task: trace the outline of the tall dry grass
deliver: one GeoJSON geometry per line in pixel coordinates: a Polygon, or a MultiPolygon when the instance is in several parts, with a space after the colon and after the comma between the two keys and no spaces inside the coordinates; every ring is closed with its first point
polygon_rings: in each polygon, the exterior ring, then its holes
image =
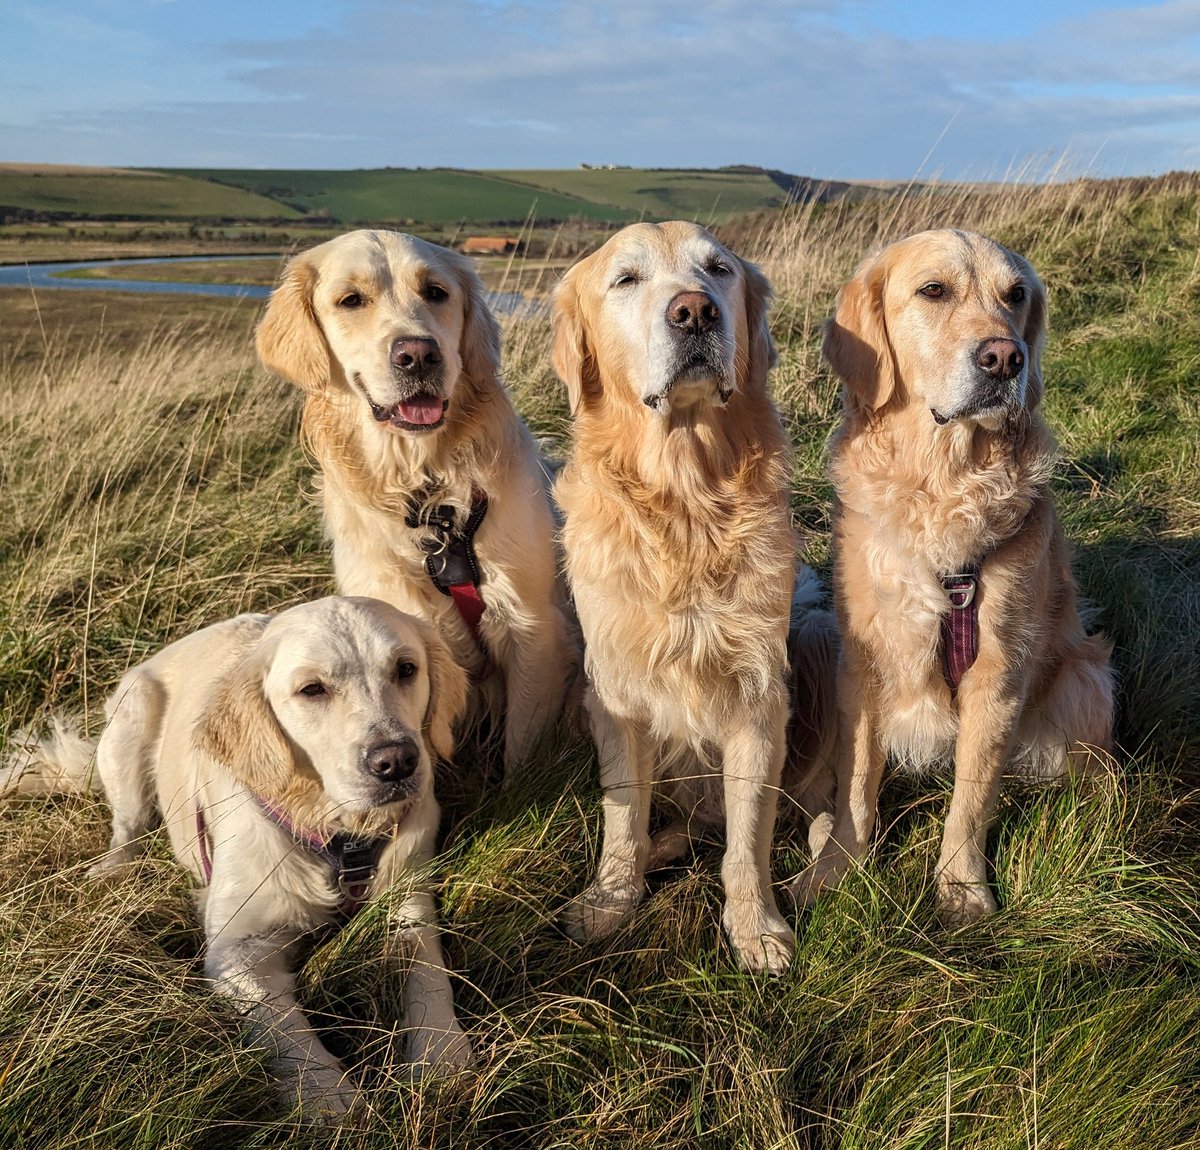
{"type": "MultiPolygon", "coordinates": [[[[1200,458],[1195,380],[1200,357],[1200,184],[1184,176],[1158,181],[982,189],[926,188],[886,200],[799,207],[728,234],[777,284],[775,391],[797,446],[794,507],[818,566],[828,563],[827,490],[821,455],[837,409],[836,386],[819,360],[819,330],[838,284],[869,249],[915,229],[948,223],[982,229],[1030,255],[1051,289],[1047,413],[1065,448],[1055,487],[1085,589],[1118,647],[1122,771],[1091,791],[1013,792],[1004,797],[992,842],[1000,914],[950,933],[935,926],[930,879],[948,791],[945,780],[890,781],[875,851],[845,887],[798,920],[798,959],[787,977],[770,982],[738,974],[720,934],[716,847],[658,882],[634,923],[603,944],[578,948],[557,931],[554,917],[596,861],[599,805],[590,746],[567,733],[544,747],[519,794],[487,790],[469,764],[446,782],[441,898],[460,1011],[482,1058],[478,1080],[455,1086],[407,1082],[391,1054],[398,985],[382,958],[383,919],[368,913],[339,935],[318,939],[302,974],[307,1005],[368,1089],[372,1109],[336,1136],[299,1128],[275,1106],[263,1058],[243,1041],[235,1014],[205,990],[189,889],[162,845],[125,881],[97,888],[83,874],[106,840],[104,804],[96,798],[9,801],[0,812],[0,1146],[50,1147],[728,1147],[1176,1148],[1200,1144],[1200,1012],[1195,785],[1200,764],[1200,458]]],[[[230,312],[227,322],[155,327],[131,344],[49,327],[36,346],[0,356],[0,729],[7,735],[54,712],[96,712],[127,664],[200,625],[244,609],[270,609],[329,590],[329,563],[297,438],[298,396],[255,368],[246,313],[230,312]]],[[[506,319],[506,378],[537,433],[564,442],[566,407],[549,365],[546,317],[506,319]]],[[[802,842],[781,831],[774,866],[782,879],[803,863],[802,842]]]]}

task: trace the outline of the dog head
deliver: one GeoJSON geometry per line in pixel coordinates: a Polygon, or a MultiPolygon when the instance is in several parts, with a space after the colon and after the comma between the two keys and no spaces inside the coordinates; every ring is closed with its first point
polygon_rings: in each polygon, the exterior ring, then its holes
{"type": "Polygon", "coordinates": [[[254,792],[294,811],[299,808],[321,816],[364,815],[385,807],[389,822],[397,822],[431,786],[434,757],[449,757],[453,750],[453,726],[466,704],[466,679],[432,626],[373,599],[331,597],[286,610],[268,622],[259,640],[220,680],[196,729],[197,744],[254,792]]]}
{"type": "Polygon", "coordinates": [[[994,430],[1016,409],[1037,407],[1042,395],[1041,363],[1046,311],[1044,286],[1026,260],[977,233],[946,229],[920,233],[898,242],[864,262],[839,293],[836,315],[825,326],[824,353],[844,384],[847,407],[870,416],[891,401],[922,404],[938,424],[968,420],[994,430]]]}
{"type": "Polygon", "coordinates": [[[724,405],[736,391],[762,385],[776,357],[766,318],[771,294],[769,283],[757,268],[732,254],[702,227],[684,222],[630,225],[568,271],[554,293],[554,367],[568,388],[572,412],[603,401],[643,407],[664,416],[697,404],[724,405]]]}
{"type": "Polygon", "coordinates": [[[257,328],[257,351],[264,366],[310,392],[327,386],[345,388],[359,396],[376,424],[402,435],[430,435],[444,425],[448,410],[472,385],[483,386],[499,373],[501,334],[486,302],[484,289],[470,261],[457,253],[400,232],[353,231],[298,255],[289,262],[257,328]]]}

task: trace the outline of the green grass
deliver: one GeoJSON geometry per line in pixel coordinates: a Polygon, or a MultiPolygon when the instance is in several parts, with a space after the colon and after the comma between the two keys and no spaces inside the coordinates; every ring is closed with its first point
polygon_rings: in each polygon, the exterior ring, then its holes
{"type": "Polygon", "coordinates": [[[532,214],[539,220],[564,220],[576,217],[598,220],[625,220],[633,217],[631,211],[496,178],[489,174],[446,169],[388,169],[337,171],[207,170],[178,170],[193,178],[245,189],[311,215],[324,215],[352,226],[360,223],[453,225],[460,222],[520,224],[532,214]]]}
{"type": "Polygon", "coordinates": [[[31,170],[27,166],[13,167],[0,164],[0,215],[5,208],[64,216],[85,216],[130,219],[230,219],[249,220],[293,218],[300,214],[294,208],[242,189],[184,175],[138,170],[45,167],[31,170]]]}
{"type": "Polygon", "coordinates": [[[299,218],[336,221],[344,225],[376,224],[454,228],[464,224],[518,227],[531,216],[544,224],[572,220],[617,223],[638,219],[690,218],[709,224],[725,222],[741,214],[775,207],[786,201],[793,177],[756,170],[589,170],[473,171],[450,169],[283,170],[211,169],[122,170],[0,167],[0,207],[57,216],[176,220],[299,218]]]}
{"type": "MultiPolygon", "coordinates": [[[[1028,253],[1052,290],[1046,412],[1064,447],[1055,496],[1077,550],[1076,572],[1114,642],[1120,685],[1121,768],[1093,786],[1005,793],[990,844],[1000,913],[963,931],[936,926],[931,877],[949,790],[945,779],[888,779],[877,843],[860,871],[800,919],[794,968],[775,982],[739,974],[719,930],[719,849],[702,847],[692,862],[659,879],[633,922],[606,942],[579,948],[557,931],[556,912],[582,885],[599,852],[599,797],[588,742],[565,734],[550,742],[513,792],[489,788],[473,760],[443,780],[442,908],[459,1009],[481,1059],[475,1082],[411,1085],[386,1041],[398,1014],[396,984],[383,960],[382,916],[369,912],[316,946],[302,973],[305,1004],[370,1094],[372,1112],[336,1136],[298,1129],[274,1104],[265,1063],[198,975],[201,940],[186,882],[161,843],[132,877],[98,889],[83,872],[107,840],[101,800],[9,801],[0,816],[0,1145],[35,1147],[341,1147],[566,1148],[1172,1150],[1200,1146],[1200,866],[1195,788],[1200,779],[1200,433],[1194,383],[1200,352],[1197,263],[1200,179],[933,193],[798,208],[727,231],[768,270],[779,292],[772,318],[781,353],[773,387],[798,449],[793,501],[814,561],[827,571],[829,545],[823,447],[836,414],[836,387],[819,359],[819,329],[837,286],[871,246],[928,225],[973,225],[1028,253]]],[[[251,305],[82,296],[65,302],[0,292],[6,339],[0,370],[0,732],[83,709],[94,723],[103,697],[129,663],[202,624],[244,609],[271,609],[330,590],[330,565],[297,436],[298,395],[253,365],[251,305]]],[[[540,318],[506,321],[505,376],[537,433],[565,435],[565,401],[548,365],[548,327],[540,318]]],[[[773,866],[782,880],[805,862],[801,836],[781,826],[773,866]]]]}
{"type": "Polygon", "coordinates": [[[782,204],[787,197],[787,190],[762,171],[710,171],[625,169],[603,170],[563,170],[496,171],[489,174],[532,186],[569,194],[635,214],[637,218],[657,219],[692,218],[706,225],[723,222],[734,216],[782,204]]]}

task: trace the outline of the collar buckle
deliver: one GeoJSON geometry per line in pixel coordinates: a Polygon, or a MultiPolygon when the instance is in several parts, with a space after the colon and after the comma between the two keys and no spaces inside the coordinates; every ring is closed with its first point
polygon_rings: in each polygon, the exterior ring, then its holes
{"type": "Polygon", "coordinates": [[[959,573],[940,576],[940,580],[952,610],[964,610],[972,605],[976,595],[978,580],[978,571],[968,571],[959,573]]]}

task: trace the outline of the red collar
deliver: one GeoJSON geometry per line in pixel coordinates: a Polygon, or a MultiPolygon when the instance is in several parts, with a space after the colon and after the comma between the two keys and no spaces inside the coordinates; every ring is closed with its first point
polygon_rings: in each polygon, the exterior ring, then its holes
{"type": "Polygon", "coordinates": [[[426,527],[433,533],[421,540],[419,546],[425,554],[425,567],[430,580],[440,593],[451,597],[460,615],[485,658],[484,668],[472,677],[478,682],[490,677],[494,667],[480,626],[486,606],[480,590],[482,578],[472,540],[488,512],[489,498],[483,490],[474,487],[470,512],[464,525],[459,529],[456,519],[457,513],[453,505],[430,505],[425,502],[430,492],[421,492],[411,500],[405,523],[411,528],[426,527]]]}

